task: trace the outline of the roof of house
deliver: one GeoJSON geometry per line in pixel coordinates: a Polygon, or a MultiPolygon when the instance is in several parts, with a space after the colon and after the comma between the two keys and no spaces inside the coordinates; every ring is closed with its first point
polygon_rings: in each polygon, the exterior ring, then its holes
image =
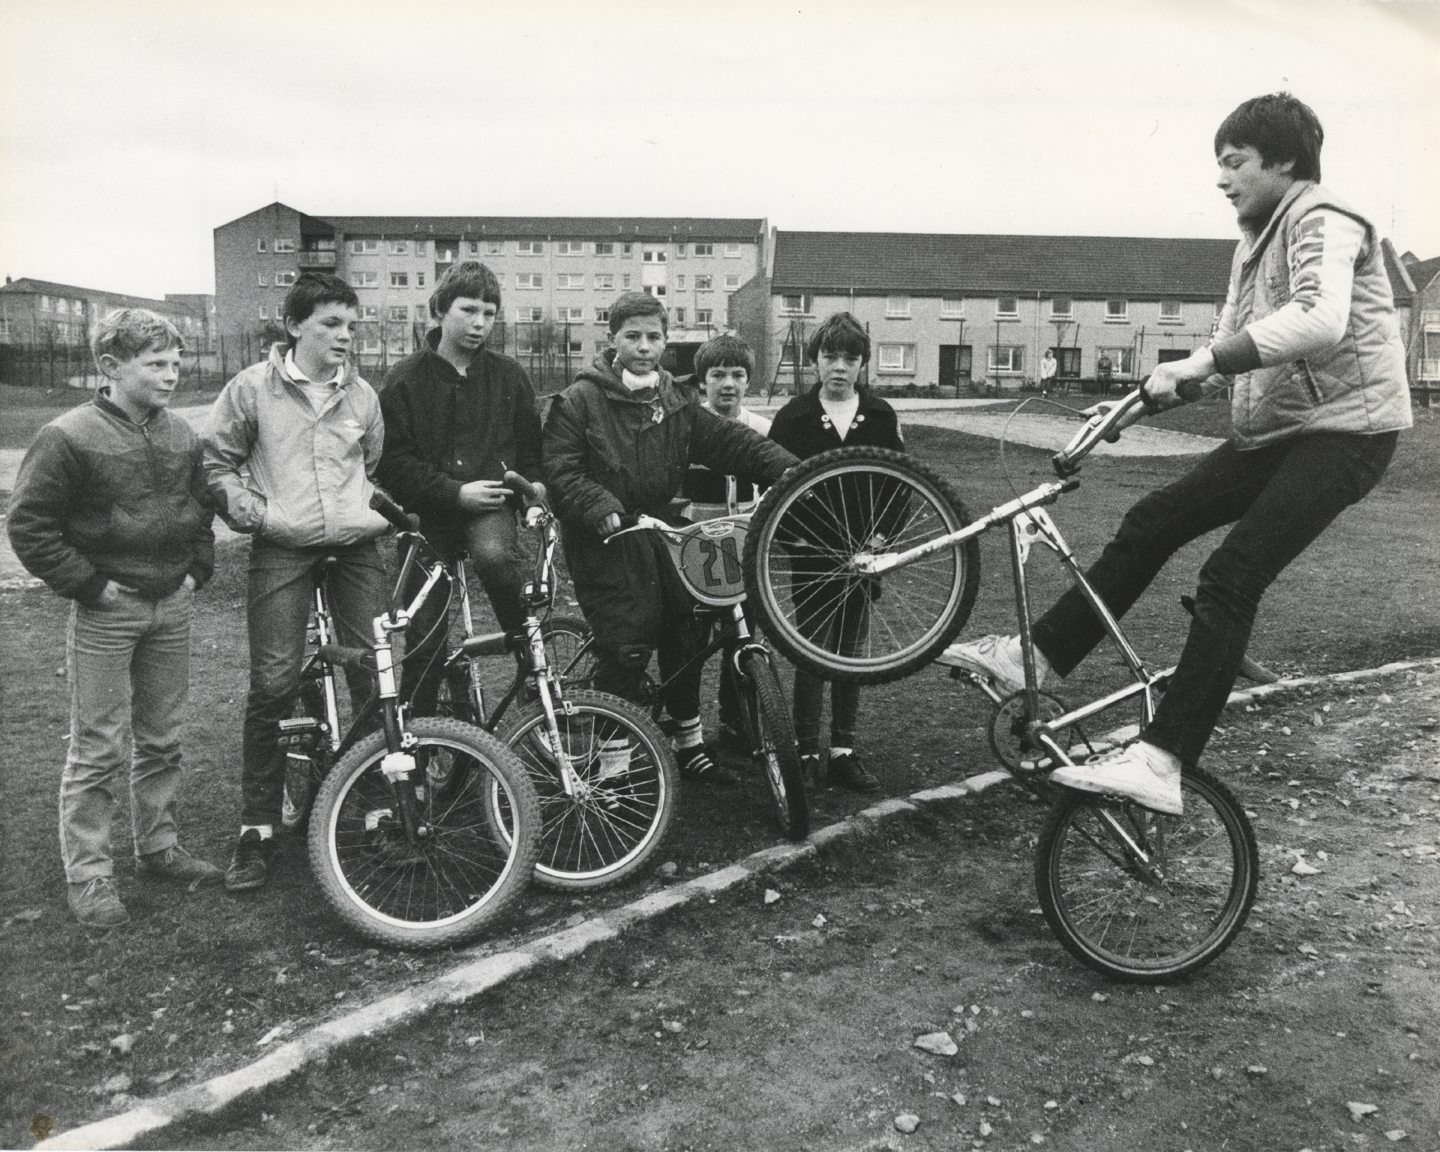
{"type": "Polygon", "coordinates": [[[1091,295],[1224,296],[1236,242],[1232,240],[1120,237],[775,231],[772,291],[905,292],[920,294],[995,292],[1091,295]]]}
{"type": "Polygon", "coordinates": [[[1417,261],[1407,264],[1407,270],[1416,291],[1423,293],[1440,272],[1440,256],[1422,261],[1417,261]]]}
{"type": "Polygon", "coordinates": [[[267,207],[279,207],[300,214],[302,235],[322,234],[332,229],[350,236],[399,238],[413,236],[446,238],[479,237],[582,239],[613,236],[616,240],[753,241],[766,230],[764,218],[627,217],[541,216],[312,216],[278,202],[267,207]]]}
{"type": "Polygon", "coordinates": [[[66,284],[23,277],[6,283],[0,287],[0,292],[50,295],[104,300],[117,305],[172,311],[177,307],[176,302],[143,297],[113,291],[92,289],[66,284]]]}

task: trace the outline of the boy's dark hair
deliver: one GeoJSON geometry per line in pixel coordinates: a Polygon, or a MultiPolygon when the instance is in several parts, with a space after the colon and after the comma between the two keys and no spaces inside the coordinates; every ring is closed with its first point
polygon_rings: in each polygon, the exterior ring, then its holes
{"type": "Polygon", "coordinates": [[[286,327],[287,348],[293,348],[296,340],[288,331],[289,322],[302,323],[321,305],[333,303],[342,304],[359,310],[359,302],[355,291],[343,280],[332,274],[321,272],[305,272],[300,275],[288,291],[283,304],[283,321],[286,327]]]}
{"type": "Polygon", "coordinates": [[[664,305],[658,298],[643,292],[631,291],[619,296],[609,310],[609,331],[612,336],[618,332],[625,321],[636,317],[653,316],[658,317],[664,331],[668,333],[668,314],[664,305]]]}
{"type": "Polygon", "coordinates": [[[813,334],[806,345],[806,358],[809,363],[817,363],[819,354],[823,351],[845,355],[859,355],[863,364],[868,364],[871,348],[868,333],[849,311],[842,311],[829,316],[813,334]]]}
{"type": "Polygon", "coordinates": [[[457,298],[473,298],[495,305],[498,310],[501,305],[501,288],[498,278],[485,264],[475,261],[465,261],[456,264],[442,276],[429,300],[429,309],[432,317],[438,319],[445,315],[457,298]]]}
{"type": "Polygon", "coordinates": [[[718,367],[744,367],[748,376],[755,373],[755,356],[749,345],[737,335],[721,334],[704,343],[695,353],[693,367],[696,385],[702,385],[709,370],[718,367]]]}
{"type": "Polygon", "coordinates": [[[1324,136],[1323,128],[1312,109],[1287,92],[1262,95],[1243,102],[1221,124],[1215,135],[1214,150],[1217,157],[1226,144],[1239,148],[1254,146],[1266,168],[1289,161],[1295,161],[1290,174],[1296,179],[1319,181],[1321,176],[1320,154],[1324,136]]]}
{"type": "Polygon", "coordinates": [[[168,319],[150,310],[141,308],[118,308],[110,311],[97,324],[91,338],[91,350],[97,367],[102,356],[109,355],[120,361],[131,360],[154,347],[166,351],[173,349],[184,351],[184,342],[176,326],[168,319]]]}

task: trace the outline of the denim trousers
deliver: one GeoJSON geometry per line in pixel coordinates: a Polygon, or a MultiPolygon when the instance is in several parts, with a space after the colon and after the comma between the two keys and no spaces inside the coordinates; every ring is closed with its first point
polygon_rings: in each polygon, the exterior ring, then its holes
{"type": "MultiPolygon", "coordinates": [[[[468,551],[475,574],[484,588],[500,629],[509,632],[522,631],[526,614],[521,599],[525,579],[519,547],[516,515],[509,507],[476,515],[466,526],[463,536],[437,533],[429,538],[447,564],[454,564],[462,552],[468,551]]],[[[434,715],[449,633],[451,603],[438,587],[416,614],[407,632],[407,648],[401,676],[406,698],[411,702],[415,716],[434,715]]],[[[408,580],[404,596],[412,598],[423,584],[425,575],[417,569],[408,580]]]]}
{"type": "MultiPolygon", "coordinates": [[[[372,644],[372,621],[384,610],[387,574],[376,540],[339,547],[289,548],[258,538],[252,542],[248,574],[247,605],[250,664],[250,681],[242,739],[242,825],[279,824],[285,768],[284,750],[279,746],[279,722],[291,714],[305,658],[308,625],[320,562],[329,555],[338,561],[330,570],[330,597],[337,644],[368,649],[372,644]]],[[[345,668],[353,710],[359,710],[374,689],[373,678],[363,669],[345,668]]]]}
{"type": "Polygon", "coordinates": [[[71,884],[113,874],[111,828],[117,778],[129,760],[130,811],[135,854],[158,852],[177,843],[176,802],[181,771],[181,725],[188,694],[193,591],[183,587],[158,601],[123,591],[113,605],[73,605],[67,632],[67,667],[71,699],[69,747],[59,791],[59,836],[66,878],[71,884]]]}
{"type": "MultiPolygon", "coordinates": [[[[1118,532],[1085,576],[1117,619],[1135,603],[1172,554],[1187,543],[1226,524],[1235,525],[1201,568],[1195,599],[1196,609],[1175,673],[1143,738],[1191,765],[1197,763],[1237,679],[1260,600],[1271,583],[1346,508],[1362,499],[1381,478],[1394,452],[1398,434],[1323,433],[1303,435],[1257,448],[1241,449],[1231,440],[1211,452],[1181,479],[1142,498],[1125,516],[1118,532]]],[[[1098,617],[1072,586],[1034,626],[1033,642],[1057,673],[1066,676],[1105,635],[1098,617]]]]}

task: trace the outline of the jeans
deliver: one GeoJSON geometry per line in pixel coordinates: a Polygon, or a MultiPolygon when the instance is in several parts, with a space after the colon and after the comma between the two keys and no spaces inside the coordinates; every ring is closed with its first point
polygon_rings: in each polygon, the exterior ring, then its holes
{"type": "MultiPolygon", "coordinates": [[[[468,550],[475,573],[485,590],[500,628],[508,632],[520,632],[524,628],[525,610],[521,600],[525,580],[519,548],[516,514],[508,508],[477,515],[467,524],[463,538],[437,532],[431,541],[448,564],[454,564],[461,553],[468,550]]],[[[415,686],[406,692],[416,716],[433,715],[447,647],[450,605],[438,588],[418,610],[407,632],[407,650],[401,678],[415,686]]],[[[404,595],[412,599],[424,582],[423,572],[418,569],[410,576],[404,595]]]]}
{"type": "MultiPolygon", "coordinates": [[[[387,575],[376,540],[340,547],[287,548],[259,538],[253,541],[249,563],[247,603],[250,661],[250,683],[243,729],[242,825],[277,824],[280,820],[285,764],[284,750],[278,744],[279,721],[290,716],[304,662],[315,580],[320,561],[330,555],[338,561],[330,570],[330,593],[337,643],[349,647],[371,648],[373,619],[384,610],[387,575]]],[[[364,670],[345,667],[353,710],[359,710],[374,689],[373,677],[364,670]]]]}
{"type": "Polygon", "coordinates": [[[67,666],[71,696],[70,741],[59,792],[59,836],[66,878],[71,884],[113,874],[111,828],[116,778],[131,757],[129,780],[134,848],[137,855],[157,852],[177,844],[176,802],[181,770],[180,729],[188,692],[193,591],[184,587],[158,601],[125,592],[114,605],[73,605],[67,633],[67,666]]]}
{"type": "MultiPolygon", "coordinates": [[[[869,592],[859,587],[837,596],[826,572],[807,579],[806,569],[797,564],[792,591],[797,627],[809,639],[835,654],[849,657],[860,656],[869,637],[869,592]]],[[[794,727],[798,750],[803,754],[817,753],[826,680],[797,667],[793,687],[794,727]]],[[[853,679],[829,681],[831,706],[830,747],[854,747],[860,695],[859,685],[853,679]]]]}
{"type": "MultiPolygon", "coordinates": [[[[1240,450],[1232,440],[1215,449],[1179,480],[1142,498],[1125,516],[1116,535],[1086,576],[1117,619],[1129,610],[1172,554],[1189,542],[1225,524],[1235,525],[1200,570],[1195,613],[1175,674],[1142,738],[1193,766],[1198,761],[1236,681],[1261,597],[1272,582],[1345,508],[1363,498],[1379,480],[1394,453],[1398,433],[1371,435],[1328,433],[1301,436],[1259,448],[1240,450]]],[[[1033,642],[1057,673],[1066,676],[1105,635],[1099,619],[1073,587],[1034,625],[1033,642]]]]}

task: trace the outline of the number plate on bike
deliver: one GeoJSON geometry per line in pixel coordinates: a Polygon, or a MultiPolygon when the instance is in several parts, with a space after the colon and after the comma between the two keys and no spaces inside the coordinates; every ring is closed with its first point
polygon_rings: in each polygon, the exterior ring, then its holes
{"type": "Polygon", "coordinates": [[[687,533],[677,551],[676,566],[689,592],[698,600],[708,605],[719,606],[734,604],[746,598],[741,561],[743,553],[748,523],[729,519],[703,521],[687,533]]]}

